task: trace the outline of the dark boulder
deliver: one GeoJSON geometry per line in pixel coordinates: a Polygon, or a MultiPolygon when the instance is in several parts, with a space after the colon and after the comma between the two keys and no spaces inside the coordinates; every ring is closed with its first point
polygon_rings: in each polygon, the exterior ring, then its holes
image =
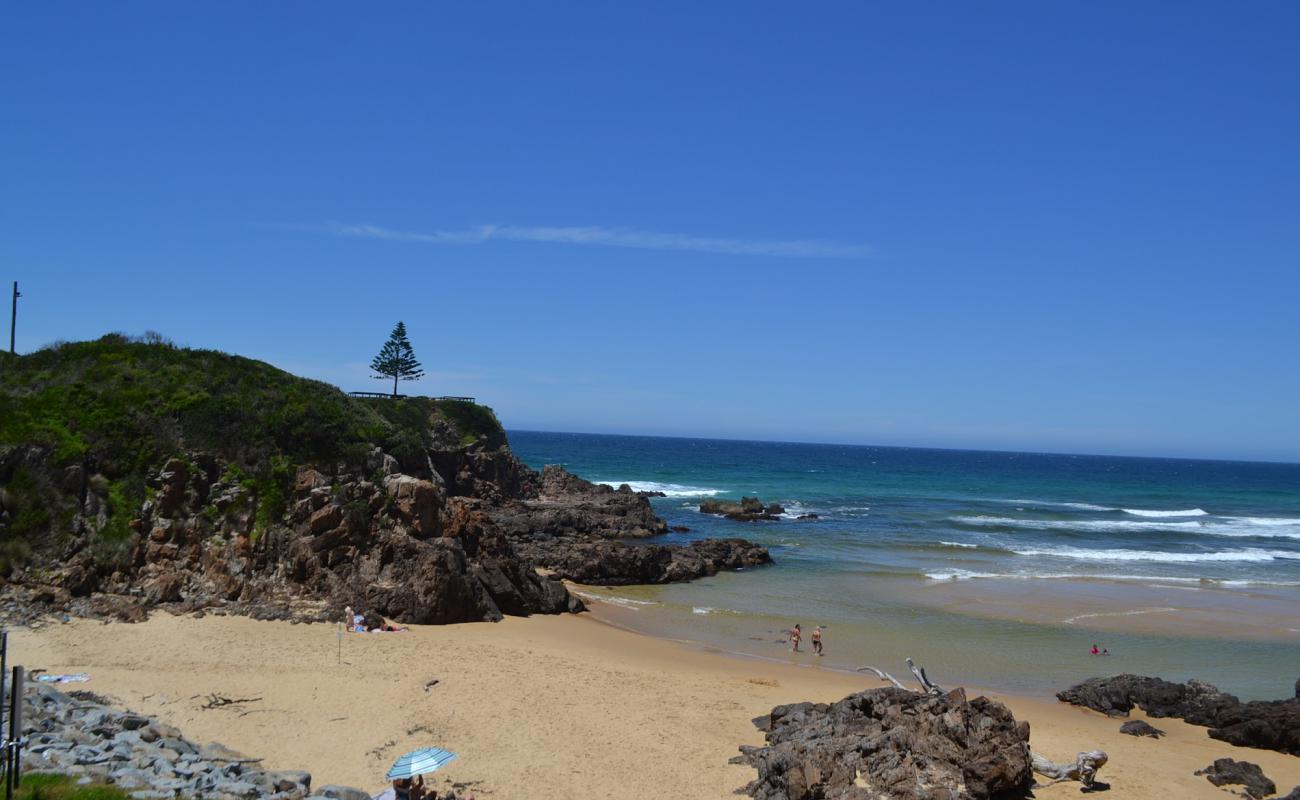
{"type": "Polygon", "coordinates": [[[1152,726],[1147,722],[1140,720],[1132,720],[1122,724],[1119,731],[1124,734],[1141,737],[1159,738],[1165,734],[1165,732],[1152,726]]]}
{"type": "Polygon", "coordinates": [[[771,563],[770,555],[765,548],[742,539],[702,540],[683,545],[666,545],[596,539],[579,541],[552,538],[516,543],[519,552],[534,563],[544,567],[557,577],[580,583],[614,585],[655,584],[690,580],[715,574],[721,571],[771,563]]]}
{"type": "Polygon", "coordinates": [[[1181,684],[1143,676],[1124,674],[1108,678],[1094,678],[1057,694],[1058,699],[1115,716],[1126,716],[1133,707],[1138,706],[1150,716],[1160,718],[1180,718],[1189,723],[1210,728],[1209,737],[1240,746],[1274,750],[1300,756],[1300,698],[1242,703],[1238,698],[1202,681],[1194,680],[1181,684]]]}
{"type": "Polygon", "coordinates": [[[1028,723],[1017,721],[1004,705],[981,697],[969,701],[961,688],[942,695],[924,695],[894,688],[881,688],[853,694],[833,704],[802,703],[780,706],[754,722],[766,735],[766,747],[741,746],[742,755],[732,761],[756,767],[759,776],[741,791],[758,800],[861,800],[865,798],[889,798],[899,800],[957,800],[1022,795],[1032,786],[1028,723]]]}
{"type": "Polygon", "coordinates": [[[1093,678],[1057,694],[1059,700],[1076,705],[1084,706],[1111,716],[1125,716],[1137,705],[1150,716],[1160,718],[1172,717],[1181,718],[1192,724],[1210,725],[1224,709],[1240,703],[1235,696],[1225,693],[1210,684],[1195,680],[1183,684],[1132,674],[1122,674],[1107,678],[1093,678]]]}
{"type": "Polygon", "coordinates": [[[1242,785],[1246,794],[1252,798],[1262,798],[1276,793],[1276,784],[1266,777],[1259,766],[1251,762],[1237,761],[1230,758],[1223,758],[1214,760],[1213,765],[1197,771],[1193,774],[1206,776],[1208,780],[1216,786],[1233,785],[1242,785]]]}

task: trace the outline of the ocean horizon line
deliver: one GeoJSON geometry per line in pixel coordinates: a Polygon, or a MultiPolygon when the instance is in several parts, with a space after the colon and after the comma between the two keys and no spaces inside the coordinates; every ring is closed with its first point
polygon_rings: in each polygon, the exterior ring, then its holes
{"type": "Polygon", "coordinates": [[[1228,458],[1216,458],[1200,456],[1174,456],[1068,452],[1063,451],[912,445],[892,445],[793,439],[761,439],[738,437],[665,434],[626,433],[550,430],[528,427],[505,427],[508,434],[513,433],[653,439],[668,439],[686,441],[717,442],[771,445],[785,445],[835,447],[903,451],[926,451],[940,453],[985,453],[1002,455],[1063,457],[1107,459],[1124,459],[1140,461],[1204,462],[1222,464],[1250,464],[1300,467],[1300,460],[1284,460],[1228,458]]]}

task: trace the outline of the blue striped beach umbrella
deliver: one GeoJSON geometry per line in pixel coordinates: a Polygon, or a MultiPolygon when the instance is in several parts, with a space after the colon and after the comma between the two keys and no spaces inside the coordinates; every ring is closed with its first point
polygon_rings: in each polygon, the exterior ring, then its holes
{"type": "Polygon", "coordinates": [[[386,778],[390,780],[404,779],[433,772],[457,757],[454,753],[438,748],[423,748],[404,754],[398,758],[388,772],[386,778]]]}

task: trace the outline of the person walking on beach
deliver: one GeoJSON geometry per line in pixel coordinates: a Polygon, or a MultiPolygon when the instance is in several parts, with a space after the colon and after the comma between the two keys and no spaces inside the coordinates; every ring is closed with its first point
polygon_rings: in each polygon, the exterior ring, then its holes
{"type": "Polygon", "coordinates": [[[792,644],[792,652],[798,652],[802,633],[800,624],[796,623],[794,627],[790,632],[790,640],[792,644]]]}
{"type": "Polygon", "coordinates": [[[822,626],[817,625],[811,635],[811,639],[814,651],[819,656],[823,655],[822,640],[822,626]]]}

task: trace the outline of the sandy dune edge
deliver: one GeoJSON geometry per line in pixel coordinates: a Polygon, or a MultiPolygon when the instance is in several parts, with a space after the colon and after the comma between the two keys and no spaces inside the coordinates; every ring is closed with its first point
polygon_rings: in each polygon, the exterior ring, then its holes
{"type": "MultiPolygon", "coordinates": [[[[192,739],[214,740],[264,759],[268,768],[306,768],[320,785],[333,781],[378,791],[384,770],[395,756],[413,747],[434,744],[462,755],[438,775],[440,785],[467,784],[482,798],[726,798],[753,777],[752,769],[726,763],[741,743],[762,744],[750,720],[783,702],[830,701],[879,682],[827,670],[723,656],[617,629],[586,615],[507,620],[501,623],[416,628],[405,634],[344,635],[340,664],[338,636],[330,627],[211,616],[200,620],[160,614],[138,626],[81,621],[11,635],[13,663],[56,671],[85,671],[93,677],[84,687],[113,696],[128,706],[180,726],[192,739]],[[209,694],[260,700],[223,709],[203,709],[209,694]]],[[[1300,782],[1300,758],[1234,747],[1209,739],[1204,729],[1169,720],[1154,721],[1170,735],[1159,741],[1122,736],[1118,721],[1041,699],[997,696],[1031,724],[1034,750],[1064,761],[1077,750],[1100,747],[1112,756],[1102,776],[1111,783],[1110,798],[1225,798],[1226,794],[1191,772],[1225,756],[1258,762],[1284,793],[1300,782]]],[[[1038,789],[1038,798],[1077,797],[1077,784],[1038,789]]]]}

